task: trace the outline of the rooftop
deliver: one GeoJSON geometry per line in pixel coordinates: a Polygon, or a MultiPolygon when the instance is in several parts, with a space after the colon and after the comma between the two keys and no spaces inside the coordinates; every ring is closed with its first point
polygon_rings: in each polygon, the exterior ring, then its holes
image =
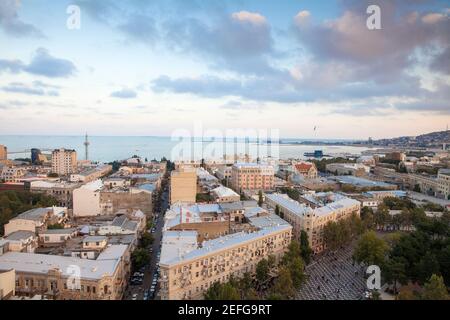
{"type": "Polygon", "coordinates": [[[80,276],[84,279],[100,279],[104,276],[109,276],[113,275],[118,263],[118,260],[96,260],[82,259],[73,257],[28,253],[8,252],[0,256],[0,270],[9,270],[14,269],[18,272],[32,273],[37,274],[46,274],[51,270],[59,270],[64,277],[68,277],[73,276],[74,266],[80,268],[80,276]]]}
{"type": "Polygon", "coordinates": [[[77,229],[75,228],[67,228],[65,229],[49,229],[45,231],[41,232],[39,232],[40,235],[51,234],[71,234],[77,231],[77,229]]]}
{"type": "Polygon", "coordinates": [[[5,240],[16,241],[24,240],[35,236],[35,233],[30,231],[24,231],[20,230],[22,231],[16,231],[12,233],[7,236],[5,236],[5,240]]]}

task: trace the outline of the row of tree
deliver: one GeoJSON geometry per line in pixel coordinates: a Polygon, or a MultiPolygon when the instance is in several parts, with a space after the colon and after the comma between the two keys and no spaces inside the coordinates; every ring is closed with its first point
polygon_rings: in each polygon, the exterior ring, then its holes
{"type": "MultiPolygon", "coordinates": [[[[412,232],[400,232],[392,233],[382,238],[378,236],[374,231],[369,231],[364,234],[358,242],[354,252],[354,257],[355,261],[369,265],[376,265],[380,266],[383,280],[392,285],[394,294],[398,294],[398,285],[414,284],[424,290],[427,288],[427,283],[429,283],[428,287],[442,287],[435,284],[441,280],[444,287],[450,285],[450,243],[449,236],[450,230],[448,217],[444,216],[440,218],[426,218],[416,223],[412,232]]],[[[400,298],[406,295],[409,297],[421,298],[424,294],[410,293],[401,295],[400,298]]],[[[424,296],[430,296],[429,292],[424,296]]]]}
{"type": "Polygon", "coordinates": [[[239,279],[232,277],[225,283],[216,282],[205,292],[204,296],[206,300],[254,300],[258,299],[277,300],[292,298],[305,279],[304,268],[304,262],[302,258],[301,246],[299,242],[295,240],[291,242],[287,251],[281,260],[277,262],[274,256],[270,256],[266,259],[262,259],[256,266],[255,276],[253,277],[247,272],[239,279]]]}

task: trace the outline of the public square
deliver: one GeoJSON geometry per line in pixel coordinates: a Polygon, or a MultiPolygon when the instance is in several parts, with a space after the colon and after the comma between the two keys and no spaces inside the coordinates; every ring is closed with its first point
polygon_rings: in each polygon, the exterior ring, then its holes
{"type": "Polygon", "coordinates": [[[303,300],[358,300],[362,299],[366,290],[366,281],[364,277],[365,268],[353,262],[352,257],[353,246],[349,246],[333,252],[328,252],[314,258],[314,260],[307,266],[305,271],[307,278],[297,294],[296,299],[303,300]]]}

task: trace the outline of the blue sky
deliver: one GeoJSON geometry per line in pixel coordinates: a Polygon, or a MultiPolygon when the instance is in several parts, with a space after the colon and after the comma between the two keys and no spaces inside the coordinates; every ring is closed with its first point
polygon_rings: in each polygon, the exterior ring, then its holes
{"type": "Polygon", "coordinates": [[[70,1],[28,0],[3,0],[0,4],[0,134],[81,134],[87,131],[93,135],[168,135],[180,128],[191,130],[196,123],[201,123],[203,127],[222,130],[236,128],[279,129],[281,137],[328,138],[379,138],[443,130],[450,121],[450,6],[448,1],[350,0],[331,1],[257,0],[155,0],[151,1],[75,0],[70,1]],[[366,9],[371,3],[381,7],[382,30],[368,30],[366,26],[366,9]],[[81,30],[70,30],[66,27],[67,7],[73,3],[81,9],[81,30]]]}

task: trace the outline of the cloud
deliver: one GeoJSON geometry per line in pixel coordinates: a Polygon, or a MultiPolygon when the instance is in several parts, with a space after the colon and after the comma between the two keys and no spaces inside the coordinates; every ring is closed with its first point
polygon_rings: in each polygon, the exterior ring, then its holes
{"type": "Polygon", "coordinates": [[[28,65],[19,60],[8,60],[0,59],[0,72],[5,71],[13,73],[25,72],[36,75],[52,78],[66,78],[72,76],[76,73],[77,69],[71,61],[53,57],[45,48],[38,48],[34,54],[32,59],[28,65]]]}
{"type": "Polygon", "coordinates": [[[53,96],[51,97],[59,96],[59,92],[56,86],[49,85],[39,81],[34,81],[31,85],[18,82],[12,82],[5,86],[1,87],[4,92],[13,93],[23,94],[27,95],[48,96],[53,96]]]}
{"type": "Polygon", "coordinates": [[[43,38],[44,34],[34,26],[30,24],[23,22],[19,17],[18,12],[20,5],[20,0],[2,0],[0,3],[0,26],[6,33],[16,37],[32,37],[43,38]]]}
{"type": "Polygon", "coordinates": [[[112,92],[110,96],[112,97],[124,99],[128,99],[135,98],[137,97],[137,93],[133,90],[127,89],[123,89],[121,90],[112,92]]]}

